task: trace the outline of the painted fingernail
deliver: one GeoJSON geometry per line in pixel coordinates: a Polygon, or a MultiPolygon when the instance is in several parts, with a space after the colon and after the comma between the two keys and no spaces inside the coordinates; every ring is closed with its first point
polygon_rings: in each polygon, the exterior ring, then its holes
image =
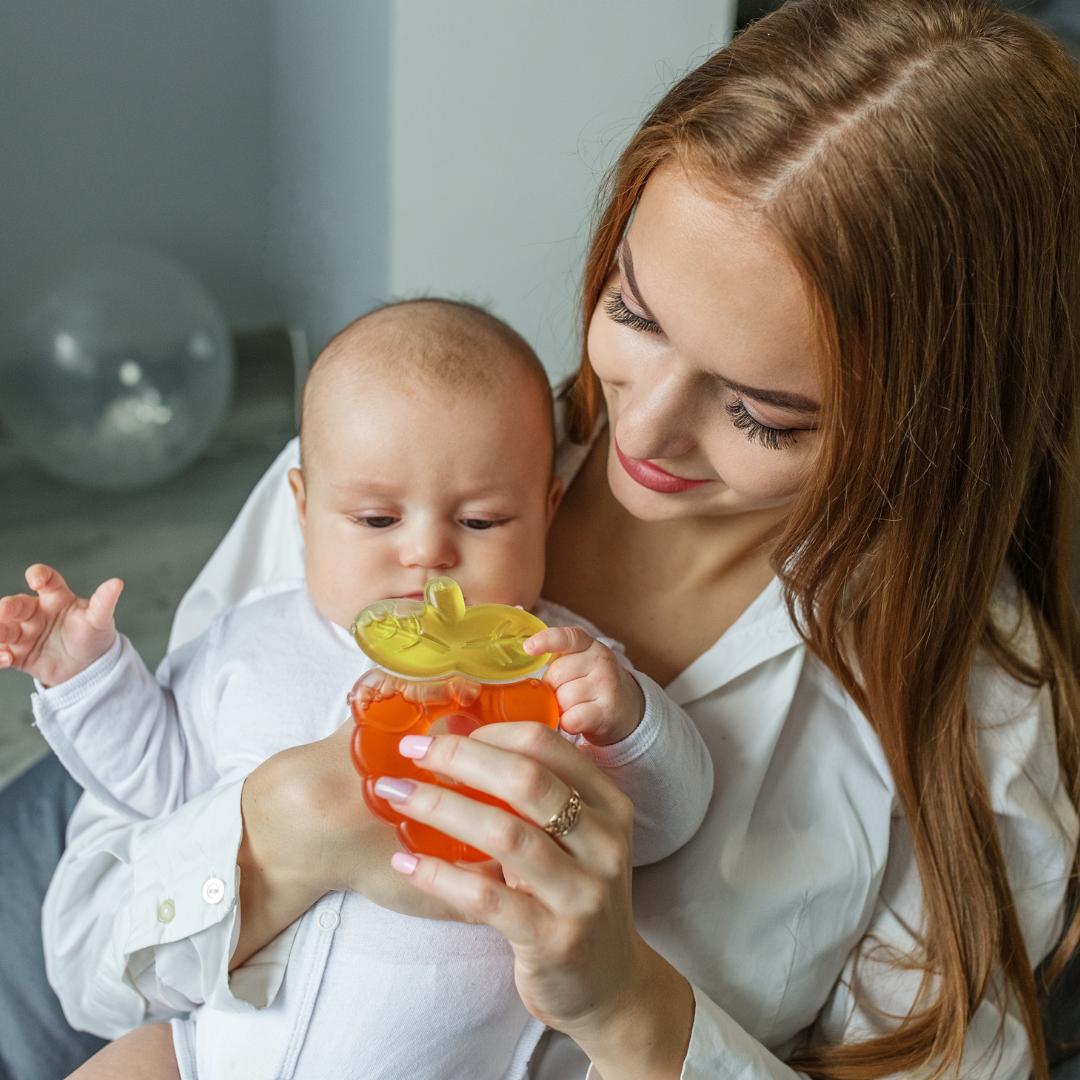
{"type": "Polygon", "coordinates": [[[399,753],[404,757],[417,760],[424,758],[433,740],[431,736],[417,735],[406,735],[399,741],[399,753]]]}
{"type": "Polygon", "coordinates": [[[385,777],[378,778],[374,786],[375,795],[392,802],[403,802],[409,798],[416,788],[416,784],[409,780],[401,778],[385,777]]]}
{"type": "Polygon", "coordinates": [[[405,875],[411,876],[415,871],[418,865],[419,859],[414,855],[403,852],[396,852],[391,859],[391,865],[393,869],[405,875]]]}

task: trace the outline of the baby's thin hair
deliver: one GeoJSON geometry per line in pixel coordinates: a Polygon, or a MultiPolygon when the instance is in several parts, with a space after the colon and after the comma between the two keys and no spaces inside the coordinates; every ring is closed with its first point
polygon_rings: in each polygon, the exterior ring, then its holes
{"type": "Polygon", "coordinates": [[[321,383],[344,361],[378,377],[401,378],[399,388],[407,393],[413,384],[428,389],[444,389],[453,394],[468,394],[492,391],[512,375],[513,366],[506,361],[517,360],[540,390],[554,429],[552,390],[544,366],[530,344],[509,325],[479,305],[462,300],[438,297],[418,297],[386,303],[353,321],[332,338],[313,365],[306,382],[300,432],[302,465],[310,442],[312,422],[310,403],[321,383]]]}

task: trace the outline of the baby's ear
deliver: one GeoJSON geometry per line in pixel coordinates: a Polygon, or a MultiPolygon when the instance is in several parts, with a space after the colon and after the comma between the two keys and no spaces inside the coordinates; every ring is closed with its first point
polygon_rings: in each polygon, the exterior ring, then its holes
{"type": "Polygon", "coordinates": [[[554,476],[548,493],[546,517],[546,525],[550,527],[563,495],[564,491],[562,479],[558,476],[554,476]]]}
{"type": "Polygon", "coordinates": [[[296,468],[291,468],[288,473],[288,480],[295,499],[300,527],[303,534],[306,527],[306,492],[302,470],[296,468]]]}

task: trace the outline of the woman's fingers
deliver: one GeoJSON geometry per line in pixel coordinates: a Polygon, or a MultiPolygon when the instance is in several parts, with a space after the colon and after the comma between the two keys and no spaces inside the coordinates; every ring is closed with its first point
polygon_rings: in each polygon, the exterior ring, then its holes
{"type": "Polygon", "coordinates": [[[546,907],[537,899],[526,892],[512,888],[492,877],[474,872],[432,857],[419,857],[399,852],[392,861],[394,868],[408,877],[415,886],[456,909],[470,922],[489,925],[513,944],[528,944],[548,933],[552,918],[546,907]]]}
{"type": "Polygon", "coordinates": [[[570,787],[578,791],[587,804],[599,806],[621,796],[617,788],[569,741],[545,725],[527,721],[485,725],[467,737],[447,735],[433,736],[421,758],[408,754],[426,769],[443,774],[504,801],[524,816],[539,823],[546,822],[565,802],[570,787]]]}
{"type": "MultiPolygon", "coordinates": [[[[421,823],[430,825],[485,852],[525,882],[525,889],[551,908],[571,911],[581,893],[582,866],[571,852],[562,848],[535,825],[498,807],[478,802],[465,795],[436,785],[397,780],[387,784],[381,779],[376,786],[376,793],[391,800],[395,810],[421,823]]],[[[576,827],[564,840],[574,840],[574,846],[587,849],[591,832],[588,807],[583,806],[576,827]]]]}
{"type": "Polygon", "coordinates": [[[423,756],[418,758],[411,739],[404,747],[422,766],[491,795],[510,805],[520,817],[448,789],[393,780],[384,790],[400,813],[436,828],[488,853],[548,898],[573,907],[565,892],[576,888],[582,865],[574,857],[585,860],[594,873],[615,873],[626,863],[633,810],[630,800],[567,740],[542,725],[527,722],[489,725],[467,737],[442,735],[424,741],[423,756]],[[543,832],[542,827],[565,808],[573,790],[578,792],[582,804],[572,829],[557,842],[543,832]]]}

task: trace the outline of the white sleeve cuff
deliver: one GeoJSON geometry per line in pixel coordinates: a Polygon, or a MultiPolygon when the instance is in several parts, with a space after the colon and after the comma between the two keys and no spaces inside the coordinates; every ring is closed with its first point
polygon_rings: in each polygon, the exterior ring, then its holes
{"type": "Polygon", "coordinates": [[[664,693],[650,677],[635,670],[630,673],[641,687],[645,700],[645,710],[642,719],[633,732],[621,741],[606,745],[585,744],[593,761],[602,769],[612,769],[626,764],[641,756],[650,749],[660,732],[668,706],[664,693]]]}
{"type": "Polygon", "coordinates": [[[239,872],[236,862],[243,831],[239,800],[244,781],[233,782],[197,797],[164,819],[141,823],[133,843],[134,895],[128,910],[125,952],[145,970],[146,950],[152,950],[153,978],[161,997],[166,987],[193,1002],[204,1002],[213,1008],[233,1011],[264,1007],[272,1001],[280,985],[296,929],[293,925],[229,977],[229,962],[239,935],[240,921],[238,902],[239,872]]]}
{"type": "Polygon", "coordinates": [[[718,1076],[737,1076],[750,1080],[799,1080],[803,1075],[790,1068],[743,1028],[701,990],[692,984],[695,1001],[695,1014],[691,1038],[679,1080],[713,1080],[718,1076]]]}
{"type": "MultiPolygon", "coordinates": [[[[691,983],[695,1000],[695,1013],[690,1042],[680,1075],[680,1080],[714,1080],[718,1077],[737,1077],[741,1080],[805,1080],[805,1075],[790,1068],[750,1035],[698,988],[691,983]]],[[[601,1080],[599,1072],[591,1065],[585,1080],[601,1080]]]]}
{"type": "Polygon", "coordinates": [[[34,684],[36,692],[51,709],[58,710],[68,707],[89,696],[102,685],[119,662],[124,643],[128,640],[118,632],[109,650],[80,673],[65,681],[46,688],[35,677],[34,684]]]}
{"type": "Polygon", "coordinates": [[[119,633],[109,651],[76,676],[47,689],[35,680],[38,690],[30,698],[36,726],[68,773],[99,802],[124,816],[138,820],[158,815],[130,801],[130,783],[136,771],[129,758],[144,743],[136,737],[135,718],[146,723],[160,707],[163,692],[128,639],[119,633]],[[102,709],[107,710],[107,722],[103,722],[102,709]],[[124,783],[115,783],[119,775],[124,783]]]}

